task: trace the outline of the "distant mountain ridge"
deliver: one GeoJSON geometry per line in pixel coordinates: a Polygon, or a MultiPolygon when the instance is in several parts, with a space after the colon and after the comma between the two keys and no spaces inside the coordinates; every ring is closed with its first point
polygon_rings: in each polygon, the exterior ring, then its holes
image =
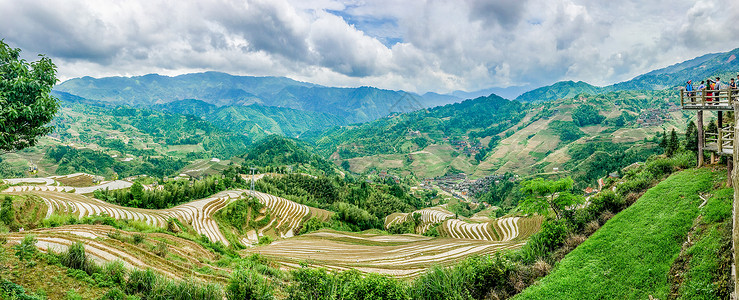
{"type": "Polygon", "coordinates": [[[594,86],[584,82],[562,81],[526,92],[517,97],[516,100],[526,102],[550,101],[565,98],[570,98],[582,93],[593,94],[615,91],[638,90],[660,90],[683,85],[689,78],[695,82],[711,77],[720,76],[726,81],[730,78],[734,78],[739,70],[739,48],[728,52],[708,54],[686,61],[640,75],[630,80],[603,87],[594,86]]]}
{"type": "Polygon", "coordinates": [[[571,98],[581,93],[598,94],[603,92],[603,88],[591,85],[582,81],[575,82],[573,81],[561,81],[549,86],[536,89],[524,93],[516,98],[515,100],[523,102],[529,102],[548,101],[566,98],[571,98]]]}
{"type": "Polygon", "coordinates": [[[217,72],[186,74],[172,77],[153,74],[131,77],[115,77],[99,78],[85,77],[68,80],[56,86],[55,90],[88,99],[120,104],[149,106],[188,99],[196,99],[218,106],[240,106],[256,104],[331,114],[345,119],[350,123],[371,121],[395,112],[401,113],[461,101],[457,97],[449,95],[429,94],[425,97],[403,91],[384,90],[373,87],[344,88],[328,87],[297,81],[283,77],[266,77],[238,76],[217,72]]]}

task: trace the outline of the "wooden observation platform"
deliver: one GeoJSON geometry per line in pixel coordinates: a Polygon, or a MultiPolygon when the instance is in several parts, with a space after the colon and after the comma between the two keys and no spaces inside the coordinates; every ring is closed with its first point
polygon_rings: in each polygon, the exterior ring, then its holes
{"type": "Polygon", "coordinates": [[[735,106],[739,105],[739,89],[727,89],[718,90],[700,90],[687,92],[683,88],[680,92],[680,101],[682,109],[698,111],[699,150],[699,156],[702,157],[703,151],[708,151],[715,155],[719,155],[734,156],[734,134],[736,130],[730,126],[724,126],[723,121],[723,111],[735,111],[735,106]],[[703,130],[703,111],[718,111],[718,130],[714,133],[708,133],[703,130]]]}
{"type": "Polygon", "coordinates": [[[739,217],[737,213],[739,209],[739,168],[733,168],[739,164],[739,147],[734,147],[735,144],[739,144],[738,126],[739,122],[739,89],[727,89],[717,90],[697,90],[689,92],[683,89],[680,92],[680,102],[683,110],[697,110],[698,146],[698,167],[702,166],[704,161],[704,150],[710,151],[712,155],[711,163],[716,163],[716,156],[727,156],[728,184],[734,188],[732,239],[732,254],[734,261],[731,272],[735,285],[731,298],[736,300],[739,295],[739,288],[737,260],[739,256],[737,245],[739,241],[739,217]],[[718,128],[717,133],[705,133],[703,126],[703,110],[718,112],[718,128]],[[733,123],[729,127],[723,124],[723,111],[735,111],[733,123]]]}

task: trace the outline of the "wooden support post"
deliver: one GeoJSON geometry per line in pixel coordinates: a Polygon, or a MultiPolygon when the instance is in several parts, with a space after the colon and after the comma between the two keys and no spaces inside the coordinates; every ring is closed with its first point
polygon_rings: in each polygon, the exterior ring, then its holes
{"type": "MultiPolygon", "coordinates": [[[[738,218],[737,213],[737,209],[739,205],[739,175],[737,171],[739,168],[732,168],[731,180],[733,183],[734,194],[733,209],[732,244],[732,252],[734,263],[732,266],[732,277],[735,283],[733,296],[734,300],[739,294],[739,283],[737,280],[737,270],[736,266],[737,262],[737,250],[736,245],[739,234],[739,229],[737,225],[738,218]]],[[[732,165],[734,166],[739,163],[739,134],[737,132],[739,121],[739,103],[734,103],[733,107],[734,109],[734,118],[735,118],[733,126],[734,134],[733,150],[732,165]]]]}
{"type": "MultiPolygon", "coordinates": [[[[719,153],[723,153],[723,134],[722,127],[718,127],[717,132],[717,149],[719,153]]],[[[714,163],[713,158],[714,160],[714,155],[712,152],[711,164],[713,164],[714,163]]]]}
{"type": "MultiPolygon", "coordinates": [[[[710,163],[712,165],[717,163],[717,159],[716,152],[711,152],[710,163]]],[[[720,145],[719,147],[719,151],[721,151],[720,145]]]]}
{"type": "Polygon", "coordinates": [[[727,159],[727,185],[730,187],[734,186],[733,185],[732,179],[733,167],[733,159],[727,159]]]}
{"type": "Polygon", "coordinates": [[[718,121],[717,119],[718,128],[723,128],[723,111],[718,111],[718,121]]]}
{"type": "Polygon", "coordinates": [[[702,167],[704,158],[703,155],[703,149],[705,141],[703,126],[703,110],[699,110],[697,113],[697,118],[698,142],[698,167],[702,167]]]}

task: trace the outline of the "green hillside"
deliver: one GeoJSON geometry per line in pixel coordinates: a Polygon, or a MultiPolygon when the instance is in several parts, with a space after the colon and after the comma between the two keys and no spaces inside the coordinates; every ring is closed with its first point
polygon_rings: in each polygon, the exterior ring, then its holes
{"type": "Polygon", "coordinates": [[[198,100],[190,99],[155,105],[151,108],[174,113],[195,115],[208,120],[213,124],[228,131],[239,132],[264,131],[260,134],[278,134],[286,136],[295,137],[307,131],[322,130],[335,126],[348,124],[343,118],[326,113],[296,110],[296,109],[254,104],[243,106],[224,106],[220,107],[198,100]]]}
{"type": "MultiPolygon", "coordinates": [[[[690,232],[697,247],[706,247],[707,240],[703,241],[701,231],[695,231],[696,217],[703,215],[698,224],[706,224],[706,230],[712,230],[729,219],[731,206],[724,204],[727,199],[726,193],[722,191],[719,197],[712,198],[707,206],[701,209],[701,193],[708,193],[714,185],[722,180],[717,174],[705,169],[698,169],[676,173],[646,192],[636,203],[615,216],[562,260],[550,274],[518,295],[516,299],[646,299],[651,296],[661,299],[678,296],[670,292],[682,291],[687,298],[718,299],[726,290],[717,283],[718,278],[711,279],[712,274],[721,272],[718,266],[706,261],[690,262],[690,256],[682,256],[681,249],[690,232]],[[684,280],[673,281],[673,269],[682,266],[678,258],[687,259],[687,270],[692,265],[714,269],[708,270],[690,270],[684,280]],[[710,276],[703,279],[695,276],[710,276]]],[[[706,259],[705,255],[695,252],[696,259],[706,259]]],[[[718,251],[704,249],[694,251],[718,251]]]]}
{"type": "Polygon", "coordinates": [[[532,104],[506,100],[493,95],[428,110],[405,114],[368,123],[331,129],[320,135],[302,136],[314,143],[321,154],[330,157],[337,165],[341,165],[356,173],[367,173],[386,170],[397,175],[414,175],[420,178],[436,177],[451,173],[463,172],[474,178],[509,172],[522,176],[542,175],[571,176],[584,185],[594,185],[596,179],[614,170],[658,153],[656,134],[673,128],[683,132],[688,120],[694,116],[679,110],[677,97],[670,91],[625,91],[588,95],[532,104]]]}
{"type": "Polygon", "coordinates": [[[543,87],[526,92],[516,98],[517,101],[526,102],[549,101],[566,98],[572,98],[579,94],[598,94],[602,92],[604,88],[597,87],[581,81],[576,82],[570,81],[562,81],[549,86],[543,87]]]}
{"type": "MultiPolygon", "coordinates": [[[[147,106],[189,99],[198,99],[216,106],[231,106],[236,107],[254,104],[318,113],[313,118],[322,118],[318,125],[309,129],[316,130],[335,123],[336,118],[341,118],[342,124],[371,121],[395,112],[410,112],[421,108],[458,101],[456,97],[441,97],[431,94],[425,97],[410,93],[368,87],[346,88],[326,87],[297,81],[282,77],[265,77],[237,76],[216,72],[186,74],[173,77],[150,74],[145,76],[96,78],[88,77],[71,79],[56,86],[55,91],[83,98],[118,104],[147,106]],[[324,123],[330,118],[329,124],[324,123]]],[[[276,108],[269,112],[255,112],[257,118],[262,113],[268,118],[285,111],[276,108]]],[[[264,122],[258,119],[250,122],[264,122]]],[[[168,105],[168,109],[177,109],[168,105]]],[[[276,134],[280,131],[270,131],[276,134]]]]}

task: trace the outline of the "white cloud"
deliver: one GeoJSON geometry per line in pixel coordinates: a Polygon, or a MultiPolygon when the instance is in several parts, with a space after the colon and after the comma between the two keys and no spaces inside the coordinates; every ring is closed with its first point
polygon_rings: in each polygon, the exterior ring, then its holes
{"type": "Polygon", "coordinates": [[[36,53],[47,53],[58,66],[60,78],[84,76],[139,75],[154,72],[170,75],[209,70],[245,75],[285,76],[331,86],[373,85],[383,88],[442,92],[525,85],[540,86],[562,80],[583,80],[593,84],[604,85],[628,79],[639,74],[711,52],[726,51],[739,46],[739,35],[734,34],[739,13],[739,2],[730,0],[637,1],[537,0],[516,1],[444,0],[373,1],[347,0],[217,0],[205,2],[150,0],[125,1],[41,0],[18,1],[0,0],[0,37],[13,46],[21,48],[29,59],[36,53]]]}

